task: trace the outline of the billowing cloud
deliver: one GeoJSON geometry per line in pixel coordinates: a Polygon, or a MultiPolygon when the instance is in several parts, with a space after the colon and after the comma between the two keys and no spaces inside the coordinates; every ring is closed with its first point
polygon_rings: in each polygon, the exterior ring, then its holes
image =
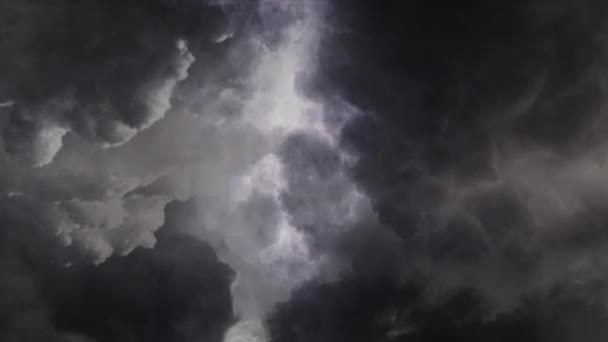
{"type": "MultiPolygon", "coordinates": [[[[143,2],[89,2],[75,5],[65,1],[50,4],[42,1],[7,1],[2,6],[2,15],[6,24],[3,32],[1,65],[3,77],[0,96],[7,105],[2,107],[3,114],[1,134],[4,150],[18,159],[36,166],[48,164],[60,149],[63,137],[69,131],[106,146],[116,146],[129,140],[139,131],[145,129],[163,117],[171,105],[172,94],[178,82],[185,79],[194,58],[187,45],[189,18],[181,13],[182,9],[175,4],[161,1],[147,5],[143,2]],[[169,22],[159,25],[165,12],[183,16],[184,24],[169,22]]],[[[203,4],[195,6],[189,1],[182,6],[201,11],[200,17],[214,11],[203,4]]],[[[210,27],[208,34],[222,29],[218,26],[221,21],[215,20],[215,27],[210,27]]]]}
{"type": "Polygon", "coordinates": [[[341,134],[341,144],[356,160],[350,172],[370,200],[381,224],[395,232],[402,239],[401,273],[408,277],[421,274],[433,280],[428,285],[436,296],[463,287],[477,290],[489,301],[488,312],[514,309],[523,297],[544,294],[563,285],[601,302],[607,293],[587,292],[606,280],[603,256],[605,215],[603,202],[607,193],[604,185],[605,121],[605,59],[606,7],[598,2],[543,2],[533,5],[518,1],[499,5],[471,2],[466,7],[445,2],[373,3],[361,2],[335,4],[333,14],[338,18],[327,32],[325,49],[320,50],[319,71],[309,77],[311,96],[328,101],[340,96],[363,112],[347,123],[341,134]]]}
{"type": "MultiPolygon", "coordinates": [[[[163,208],[172,199],[189,197],[191,181],[183,180],[180,187],[156,188],[152,193],[134,193],[139,189],[159,182],[203,159],[205,154],[192,145],[207,143],[200,137],[204,128],[199,119],[180,112],[164,127],[159,127],[129,146],[124,146],[165,116],[172,107],[172,101],[180,102],[174,94],[179,83],[185,81],[195,60],[193,48],[201,57],[201,62],[218,63],[218,58],[210,58],[210,52],[220,47],[212,39],[227,28],[228,8],[204,2],[189,1],[179,4],[168,1],[104,2],[95,1],[78,4],[62,1],[52,4],[42,1],[9,1],[2,4],[3,21],[0,66],[3,76],[0,88],[1,107],[0,138],[4,152],[1,157],[4,165],[0,183],[6,202],[27,207],[49,233],[95,262],[101,262],[114,253],[125,254],[139,246],[153,247],[154,233],[163,223],[163,208]],[[189,40],[195,36],[198,40],[194,47],[189,47],[189,40]]],[[[197,68],[197,81],[184,86],[183,92],[204,87],[207,71],[197,68]]]]}
{"type": "MultiPolygon", "coordinates": [[[[221,342],[224,332],[233,319],[229,285],[235,275],[227,265],[219,261],[208,244],[177,232],[176,226],[188,221],[192,214],[185,203],[173,202],[166,208],[167,222],[156,236],[159,240],[155,249],[140,249],[126,256],[114,256],[101,265],[81,264],[66,267],[61,260],[74,260],[65,254],[65,249],[45,236],[43,227],[38,226],[35,220],[28,225],[21,223],[5,213],[1,214],[3,222],[14,229],[3,226],[1,237],[0,273],[3,279],[0,285],[0,304],[2,311],[0,318],[0,336],[5,341],[101,342],[135,340],[162,341],[190,341],[198,339],[221,342]]],[[[15,214],[18,208],[12,208],[15,214]]]]}
{"type": "Polygon", "coordinates": [[[251,341],[430,340],[456,336],[461,339],[491,340],[603,340],[606,297],[606,185],[605,44],[607,7],[598,1],[517,1],[506,3],[427,1],[280,1],[194,0],[74,1],[8,0],[0,5],[0,232],[7,252],[0,252],[0,295],[0,313],[0,339],[34,341],[198,340],[251,341]],[[588,330],[580,326],[591,317],[597,317],[588,330]],[[565,327],[558,333],[544,328],[555,324],[565,327]]]}

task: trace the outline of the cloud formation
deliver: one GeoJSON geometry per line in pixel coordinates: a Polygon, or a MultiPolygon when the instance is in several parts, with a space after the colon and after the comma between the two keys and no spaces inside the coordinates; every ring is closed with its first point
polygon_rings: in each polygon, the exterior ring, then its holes
{"type": "Polygon", "coordinates": [[[130,140],[135,134],[162,118],[170,107],[170,101],[176,84],[185,79],[194,58],[188,49],[185,30],[172,23],[159,27],[158,22],[165,11],[177,11],[174,4],[159,2],[153,5],[146,5],[142,2],[89,2],[76,5],[66,1],[51,4],[40,1],[8,1],[2,5],[3,21],[12,24],[5,25],[1,64],[3,77],[0,96],[7,105],[2,107],[2,139],[4,150],[18,159],[36,166],[48,164],[61,147],[63,136],[68,132],[74,132],[103,146],[115,146],[130,140]]]}
{"type": "Polygon", "coordinates": [[[0,275],[0,323],[0,339],[32,341],[227,341],[355,341],[434,340],[454,336],[462,340],[604,341],[606,306],[606,214],[605,63],[606,5],[598,1],[514,1],[498,5],[480,1],[312,1],[159,0],[59,2],[6,0],[0,7],[0,220],[0,275]]]}
{"type": "MultiPolygon", "coordinates": [[[[157,235],[158,241],[155,249],[139,249],[126,256],[114,256],[101,265],[81,264],[65,267],[63,260],[73,260],[61,246],[45,235],[44,228],[34,221],[30,226],[20,224],[18,229],[3,229],[0,233],[2,237],[2,254],[0,258],[0,272],[3,280],[0,285],[0,306],[2,310],[0,317],[0,337],[7,341],[100,342],[137,340],[160,341],[191,341],[195,340],[222,341],[224,331],[233,321],[230,287],[234,274],[227,265],[219,261],[210,246],[204,242],[178,233],[173,225],[181,225],[193,214],[183,202],[173,202],[166,210],[168,221],[157,235]]],[[[16,224],[4,213],[2,217],[4,224],[16,224]]]]}
{"type": "Polygon", "coordinates": [[[457,5],[442,1],[374,4],[362,1],[353,3],[339,2],[331,8],[336,19],[326,33],[324,48],[320,49],[319,70],[311,76],[308,88],[312,97],[329,101],[337,95],[363,112],[345,125],[339,145],[357,159],[350,173],[370,200],[381,224],[401,237],[404,256],[400,273],[410,276],[421,274],[433,280],[428,285],[436,295],[462,288],[473,288],[489,300],[488,312],[510,311],[525,297],[547,293],[563,285],[601,302],[606,295],[588,291],[598,283],[605,283],[605,267],[602,261],[605,187],[603,177],[605,146],[605,93],[605,5],[594,0],[581,3],[565,1],[530,4],[518,1],[497,5],[471,1],[457,5]]]}

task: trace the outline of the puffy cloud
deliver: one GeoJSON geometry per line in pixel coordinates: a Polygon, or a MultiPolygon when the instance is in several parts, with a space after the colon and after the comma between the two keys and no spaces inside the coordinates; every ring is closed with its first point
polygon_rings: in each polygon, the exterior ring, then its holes
{"type": "MultiPolygon", "coordinates": [[[[514,331],[551,313],[550,324],[566,319],[557,311],[574,306],[577,318],[563,325],[581,331],[575,320],[601,314],[606,296],[605,223],[604,58],[605,6],[596,1],[487,4],[469,0],[464,8],[444,1],[329,2],[233,1],[93,1],[79,2],[7,1],[0,6],[1,28],[0,80],[1,204],[5,234],[35,256],[34,271],[16,247],[0,259],[0,270],[16,283],[2,282],[27,306],[8,325],[16,328],[6,339],[28,333],[24,322],[42,322],[30,332],[57,332],[60,340],[164,339],[168,340],[221,339],[228,324],[230,303],[236,317],[224,338],[228,341],[271,338],[275,340],[389,340],[445,338],[441,333],[482,336],[488,331],[514,331]],[[146,284],[172,277],[169,267],[176,267],[190,290],[177,293],[183,279],[145,292],[146,284]],[[73,302],[65,300],[74,290],[79,301],[92,304],[93,317],[81,318],[73,302]],[[223,315],[210,332],[195,316],[217,310],[223,315]],[[193,298],[206,302],[207,291],[222,294],[221,307],[201,308],[193,298]],[[234,280],[222,270],[202,238],[236,274],[234,280]],[[112,306],[106,309],[88,289],[99,291],[112,306]],[[282,301],[269,321],[267,332],[261,318],[282,301]],[[9,230],[8,226],[28,227],[31,237],[9,230]],[[170,308],[166,322],[150,313],[170,308]],[[48,294],[36,285],[49,279],[53,285],[48,294]],[[128,273],[135,290],[117,279],[128,273]],[[188,257],[206,265],[199,273],[188,257]],[[50,259],[68,269],[40,263],[50,259]],[[118,316],[124,325],[106,319],[118,316]],[[225,306],[228,291],[233,301],[225,306]],[[361,319],[354,328],[349,320],[361,319]]],[[[510,340],[554,335],[534,330],[533,335],[509,336],[510,340]]],[[[11,298],[0,298],[2,308],[15,305],[11,298]]],[[[606,333],[591,329],[589,340],[606,333]]]]}
{"type": "Polygon", "coordinates": [[[55,208],[64,219],[57,225],[61,228],[58,234],[60,239],[67,245],[75,244],[80,246],[85,252],[93,257],[97,263],[103,261],[115,252],[121,255],[129,254],[135,247],[153,247],[156,241],[153,233],[164,223],[164,208],[169,199],[165,197],[154,196],[148,197],[130,196],[122,200],[112,199],[105,202],[91,202],[71,201],[56,203],[55,208]]]}
{"type": "MultiPolygon", "coordinates": [[[[283,204],[283,193],[306,192],[285,171],[293,172],[298,166],[281,147],[292,134],[300,131],[322,140],[320,151],[333,138],[324,129],[321,106],[302,97],[297,88],[297,74],[308,69],[316,38],[315,25],[304,18],[284,22],[274,38],[275,20],[281,19],[281,13],[264,13],[245,33],[229,32],[230,39],[218,42],[214,20],[202,11],[200,16],[210,20],[203,25],[193,2],[158,1],[154,2],[93,2],[85,4],[60,4],[23,39],[45,39],[47,46],[59,56],[40,51],[13,51],[5,57],[28,56],[41,73],[30,80],[27,73],[10,74],[24,89],[7,87],[6,98],[14,102],[1,108],[7,115],[2,127],[16,138],[9,141],[4,135],[6,153],[0,155],[6,166],[0,177],[0,191],[5,194],[0,204],[10,212],[17,226],[29,225],[40,231],[34,240],[46,238],[53,245],[61,243],[50,278],[59,277],[58,292],[69,287],[60,279],[67,274],[81,293],[91,286],[87,279],[96,279],[102,292],[108,287],[131,298],[135,294],[106,278],[106,271],[122,267],[118,256],[131,260],[158,253],[164,248],[158,227],[173,219],[165,216],[163,208],[172,209],[172,200],[194,198],[195,220],[179,219],[173,230],[189,234],[191,240],[206,239],[238,275],[230,288],[235,313],[244,321],[230,330],[229,334],[240,336],[251,325],[262,330],[261,316],[277,302],[288,298],[294,286],[314,276],[322,258],[311,254],[307,232],[304,215],[294,220],[283,204]],[[15,161],[15,156],[41,167],[33,168],[15,161]],[[45,137],[56,128],[60,134],[45,137]],[[98,266],[82,266],[84,260],[98,266]],[[153,126],[168,110],[170,114],[153,126]]],[[[44,310],[58,317],[60,328],[103,341],[145,332],[135,323],[117,330],[110,321],[98,331],[88,326],[89,318],[80,319],[61,307],[44,310]]],[[[100,311],[131,319],[138,312],[100,311]]],[[[34,12],[49,5],[31,2],[34,12]]],[[[36,21],[33,13],[27,13],[21,20],[36,21]]],[[[134,284],[147,274],[134,274],[134,284]]],[[[222,2],[223,12],[233,5],[222,2]]],[[[95,302],[87,294],[82,301],[95,302]]]]}
{"type": "Polygon", "coordinates": [[[113,146],[122,144],[163,117],[171,106],[171,98],[177,83],[186,79],[194,58],[187,45],[187,37],[202,31],[191,32],[189,25],[203,17],[208,20],[207,36],[223,29],[221,11],[203,3],[185,2],[182,6],[161,0],[149,4],[139,1],[126,3],[117,1],[74,4],[64,1],[52,4],[33,0],[24,2],[8,1],[2,5],[4,22],[1,65],[3,77],[0,94],[6,106],[2,106],[3,116],[1,134],[5,151],[19,159],[33,165],[48,165],[60,148],[63,135],[67,132],[74,132],[103,146],[113,146]],[[172,20],[163,24],[163,12],[171,14],[172,20]],[[183,23],[173,22],[173,18],[181,17],[183,23]],[[198,17],[186,11],[199,11],[198,17]]]}
{"type": "Polygon", "coordinates": [[[224,332],[233,319],[230,292],[233,273],[228,266],[218,260],[210,246],[204,242],[176,232],[178,227],[193,214],[184,203],[174,202],[166,208],[168,223],[157,233],[158,243],[155,249],[140,249],[126,256],[114,256],[101,265],[81,264],[65,267],[60,261],[65,258],[64,249],[46,238],[44,230],[37,226],[35,221],[27,223],[17,221],[14,214],[2,213],[0,272],[2,276],[0,302],[0,337],[7,341],[100,342],[132,339],[154,341],[190,341],[199,339],[222,342],[224,332]]]}
{"type": "MultiPolygon", "coordinates": [[[[204,131],[212,128],[181,110],[163,127],[158,127],[144,136],[136,137],[138,133],[147,131],[172,108],[172,100],[181,103],[174,95],[180,82],[185,81],[198,53],[208,63],[219,64],[221,52],[212,57],[210,53],[217,47],[212,38],[225,30],[228,10],[209,3],[194,1],[177,3],[162,0],[151,2],[94,1],[76,4],[66,1],[52,3],[34,1],[8,1],[0,5],[3,18],[0,67],[3,78],[0,85],[0,140],[4,153],[0,156],[4,166],[0,180],[3,203],[28,209],[41,226],[83,257],[99,263],[114,253],[126,254],[139,246],[150,248],[155,244],[154,232],[164,223],[163,208],[172,199],[190,197],[194,176],[174,181],[206,157],[199,146],[220,140],[227,141],[236,134],[218,134],[202,137],[204,131]],[[188,40],[197,38],[195,47],[189,49],[188,40]]],[[[202,90],[207,71],[198,68],[197,81],[184,86],[184,94],[191,89],[202,90]]],[[[216,156],[222,152],[210,147],[205,150],[216,156]]]]}

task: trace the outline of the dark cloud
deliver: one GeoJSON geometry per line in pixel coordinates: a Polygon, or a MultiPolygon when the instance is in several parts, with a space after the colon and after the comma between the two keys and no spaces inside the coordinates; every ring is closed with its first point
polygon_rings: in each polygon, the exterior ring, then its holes
{"type": "Polygon", "coordinates": [[[405,256],[401,261],[407,272],[421,272],[435,280],[428,285],[439,292],[452,288],[471,287],[479,290],[498,310],[511,309],[522,295],[547,290],[557,284],[586,283],[605,278],[605,268],[598,260],[603,242],[603,204],[607,190],[604,184],[606,140],[600,133],[604,128],[606,54],[604,37],[608,29],[603,19],[608,10],[601,1],[567,1],[530,3],[522,1],[497,4],[480,1],[451,2],[445,1],[335,2],[328,15],[332,20],[319,53],[319,70],[303,83],[308,96],[330,102],[338,96],[362,111],[342,129],[340,145],[356,159],[350,174],[370,200],[381,224],[400,235],[405,256]]]}
{"type": "Polygon", "coordinates": [[[253,129],[237,125],[219,131],[217,122],[238,119],[249,86],[243,84],[248,74],[247,57],[239,56],[230,48],[238,44],[240,52],[248,51],[251,57],[259,46],[248,43],[242,28],[247,25],[246,11],[251,12],[251,5],[230,2],[160,1],[88,1],[82,2],[62,1],[51,4],[43,1],[9,1],[2,4],[2,43],[0,101],[0,138],[2,142],[0,188],[7,203],[28,206],[50,235],[56,235],[66,245],[98,263],[115,253],[126,255],[137,246],[151,247],[155,244],[154,232],[164,223],[163,207],[173,199],[184,199],[215,182],[213,178],[229,178],[257,159],[265,144],[264,137],[253,129]],[[230,34],[230,38],[218,43],[218,36],[230,34]],[[162,123],[152,125],[166,115],[162,123]],[[190,72],[196,77],[187,79],[190,72]],[[225,95],[218,98],[217,91],[225,95]]]}
{"type": "Polygon", "coordinates": [[[550,298],[537,298],[524,301],[518,309],[489,319],[485,319],[483,306],[488,304],[473,290],[463,289],[432,302],[427,301],[424,284],[414,282],[408,285],[401,285],[393,279],[382,277],[347,277],[339,283],[325,284],[309,284],[296,292],[290,302],[280,305],[268,321],[272,341],[379,341],[515,341],[555,341],[566,342],[583,340],[588,341],[603,341],[608,333],[605,327],[607,316],[604,308],[577,298],[560,295],[560,291],[555,291],[550,298]]]}
{"type": "MultiPolygon", "coordinates": [[[[154,250],[139,249],[125,257],[112,257],[100,266],[79,263],[66,267],[61,260],[68,260],[52,241],[42,244],[41,235],[35,231],[35,226],[20,225],[18,230],[3,229],[0,267],[3,277],[0,301],[0,335],[4,341],[197,341],[222,341],[225,330],[234,321],[229,287],[235,275],[228,266],[218,260],[210,246],[204,242],[176,232],[180,225],[187,224],[194,212],[188,203],[173,202],[167,208],[168,223],[157,233],[159,242],[154,250]]],[[[5,218],[2,222],[14,223],[5,218]]]]}
{"type": "Polygon", "coordinates": [[[3,107],[2,137],[4,148],[9,154],[35,165],[48,164],[60,148],[63,135],[69,131],[107,146],[122,144],[164,116],[171,106],[172,94],[177,84],[188,76],[188,70],[195,59],[188,47],[188,39],[206,40],[209,50],[215,37],[227,29],[227,17],[219,6],[212,6],[202,1],[175,2],[171,1],[87,1],[83,2],[61,1],[52,3],[33,1],[5,1],[2,6],[3,28],[1,72],[3,76],[0,97],[7,105],[3,107]]]}
{"type": "Polygon", "coordinates": [[[0,335],[0,341],[235,341],[268,337],[273,341],[438,341],[605,341],[607,266],[606,260],[608,184],[605,96],[607,5],[595,0],[488,3],[484,1],[376,1],[98,0],[76,1],[7,0],[0,4],[0,335]]]}
{"type": "Polygon", "coordinates": [[[178,236],[161,237],[154,250],[138,250],[123,258],[112,258],[99,267],[87,266],[67,268],[47,283],[51,293],[55,324],[60,330],[87,335],[98,341],[194,341],[198,340],[221,341],[224,333],[233,320],[229,287],[233,275],[228,267],[218,261],[210,247],[187,236],[178,236]]]}
{"type": "Polygon", "coordinates": [[[337,151],[319,137],[313,135],[300,133],[290,136],[281,147],[281,159],[284,164],[287,184],[287,188],[282,195],[282,204],[289,213],[293,224],[300,229],[306,232],[315,245],[322,249],[328,248],[336,238],[363,215],[366,205],[364,197],[353,188],[353,184],[343,171],[343,162],[337,151]]]}

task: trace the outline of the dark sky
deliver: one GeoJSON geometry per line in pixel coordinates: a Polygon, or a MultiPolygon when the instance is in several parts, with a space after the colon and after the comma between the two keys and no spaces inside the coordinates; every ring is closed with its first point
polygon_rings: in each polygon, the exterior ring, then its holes
{"type": "Polygon", "coordinates": [[[597,0],[480,1],[472,0],[0,0],[0,341],[14,342],[514,342],[608,342],[608,77],[608,3],[597,0]]]}

